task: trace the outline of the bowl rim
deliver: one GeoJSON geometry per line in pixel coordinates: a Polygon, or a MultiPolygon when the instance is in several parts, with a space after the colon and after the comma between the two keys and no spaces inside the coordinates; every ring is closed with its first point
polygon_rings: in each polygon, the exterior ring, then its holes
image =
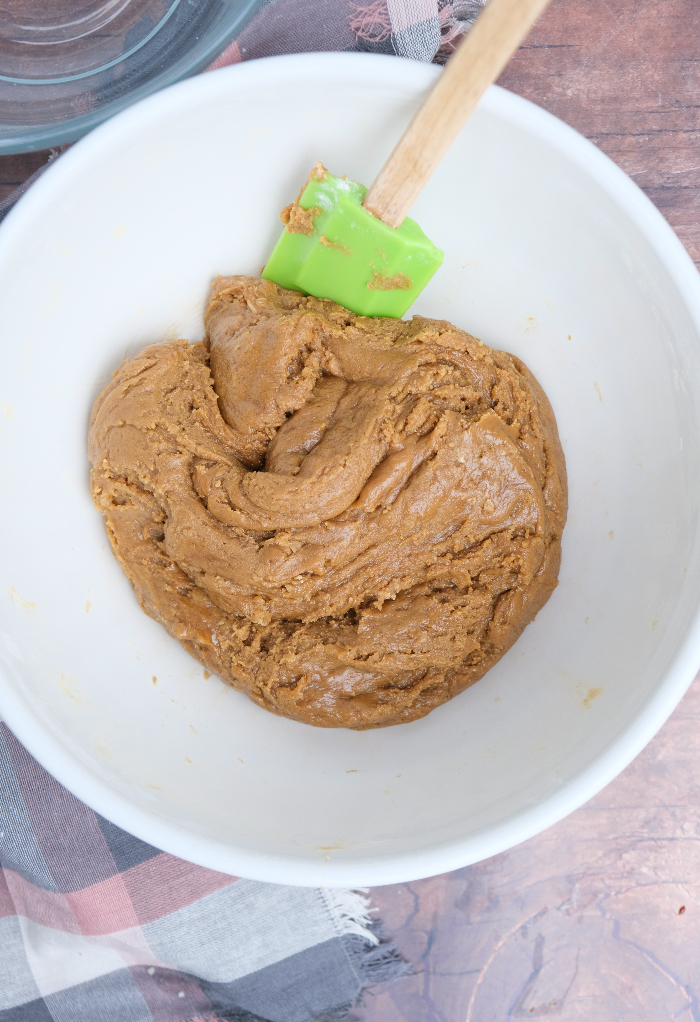
{"type": "MultiPolygon", "coordinates": [[[[325,863],[303,856],[254,851],[194,833],[135,803],[108,783],[93,776],[77,757],[33,714],[30,705],[19,696],[0,664],[0,713],[11,730],[39,763],[76,797],[126,831],[171,854],[216,871],[260,881],[306,886],[363,887],[406,882],[464,867],[507,850],[550,827],[596,795],[632,761],[661,728],[682,698],[700,668],[700,602],[684,637],[658,687],[606,749],[557,792],[524,809],[500,824],[485,827],[468,837],[432,844],[401,854],[376,854],[343,860],[331,856],[325,863]]],[[[0,228],[0,260],[52,202],[82,163],[127,139],[132,129],[178,107],[187,96],[197,99],[227,88],[232,90],[270,84],[270,76],[339,76],[355,82],[385,66],[396,88],[416,92],[417,87],[429,88],[441,71],[437,66],[385,55],[347,52],[281,55],[238,64],[178,83],[131,106],[99,126],[64,155],[25,193],[0,228]]],[[[515,123],[565,155],[601,187],[655,249],[700,338],[700,277],[687,251],[660,212],[633,181],[596,146],[558,118],[533,103],[498,86],[491,86],[480,103],[480,109],[515,123]]]]}
{"type": "MultiPolygon", "coordinates": [[[[234,21],[213,36],[209,44],[194,60],[188,51],[171,64],[133,90],[102,106],[62,121],[32,126],[18,125],[14,133],[0,138],[0,156],[35,151],[72,144],[101,124],[136,103],[191,76],[201,73],[234,41],[262,5],[265,0],[237,0],[239,6],[234,21]]],[[[118,63],[129,55],[125,53],[112,63],[118,63]]],[[[37,89],[50,82],[36,81],[37,89]]]]}

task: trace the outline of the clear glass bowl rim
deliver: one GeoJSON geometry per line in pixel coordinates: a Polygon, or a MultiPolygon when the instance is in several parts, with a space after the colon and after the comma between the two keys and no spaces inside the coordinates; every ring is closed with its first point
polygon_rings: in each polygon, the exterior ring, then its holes
{"type": "Polygon", "coordinates": [[[256,10],[263,4],[265,0],[239,0],[232,12],[232,17],[213,34],[206,46],[185,54],[166,68],[142,84],[112,102],[64,121],[35,126],[19,127],[15,133],[0,138],[0,155],[29,152],[58,147],[73,142],[110,117],[141,99],[183,79],[202,71],[219,56],[235,38],[256,10]]]}

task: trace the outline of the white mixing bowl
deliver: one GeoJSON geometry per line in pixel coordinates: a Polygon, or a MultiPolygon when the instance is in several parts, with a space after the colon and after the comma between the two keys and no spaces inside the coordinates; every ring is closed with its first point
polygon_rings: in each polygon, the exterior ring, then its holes
{"type": "Polygon", "coordinates": [[[416,303],[414,312],[450,320],[524,360],[545,387],[557,416],[568,466],[571,499],[559,589],[505,658],[479,684],[418,722],[364,733],[316,729],[273,716],[204,671],[141,610],[112,554],[88,492],[87,419],[93,399],[123,357],[160,338],[201,338],[203,306],[216,273],[258,273],[280,229],[277,213],[294,195],[314,161],[369,184],[438,71],[412,62],[372,55],[314,54],[255,61],[191,79],[130,108],[75,145],[29,192],[0,229],[0,480],[0,711],[21,741],[71,791],[115,823],[175,855],[233,874],[291,884],[359,885],[393,883],[460,867],[513,846],[565,816],[609,782],[651,738],[681,697],[700,663],[699,455],[700,281],[691,261],[667,224],[631,181],[591,144],[533,104],[492,87],[417,203],[412,214],[446,254],[444,266],[416,303]]]}

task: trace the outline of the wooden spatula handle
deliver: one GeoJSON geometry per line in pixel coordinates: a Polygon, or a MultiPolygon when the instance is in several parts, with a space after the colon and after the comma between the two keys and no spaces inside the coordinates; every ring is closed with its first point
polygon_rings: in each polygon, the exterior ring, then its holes
{"type": "Polygon", "coordinates": [[[365,197],[363,204],[369,211],[392,227],[399,226],[485,90],[497,77],[550,0],[490,0],[447,64],[445,69],[419,109],[365,197]]]}

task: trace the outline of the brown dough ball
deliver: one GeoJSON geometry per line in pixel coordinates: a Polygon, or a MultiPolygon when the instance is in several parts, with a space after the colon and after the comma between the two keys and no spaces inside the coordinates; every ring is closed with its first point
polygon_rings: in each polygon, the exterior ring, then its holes
{"type": "Polygon", "coordinates": [[[415,317],[410,321],[359,317],[333,303],[282,289],[264,279],[220,277],[206,313],[207,341],[191,345],[184,341],[152,345],[122,364],[94,404],[89,433],[93,499],[104,515],[112,547],[146,612],[161,623],[201,664],[273,712],[317,726],[365,729],[417,719],[475,682],[502,656],[549,597],[556,584],[566,507],[566,474],[552,408],[538,383],[519,359],[489,347],[446,322],[415,317]]]}

